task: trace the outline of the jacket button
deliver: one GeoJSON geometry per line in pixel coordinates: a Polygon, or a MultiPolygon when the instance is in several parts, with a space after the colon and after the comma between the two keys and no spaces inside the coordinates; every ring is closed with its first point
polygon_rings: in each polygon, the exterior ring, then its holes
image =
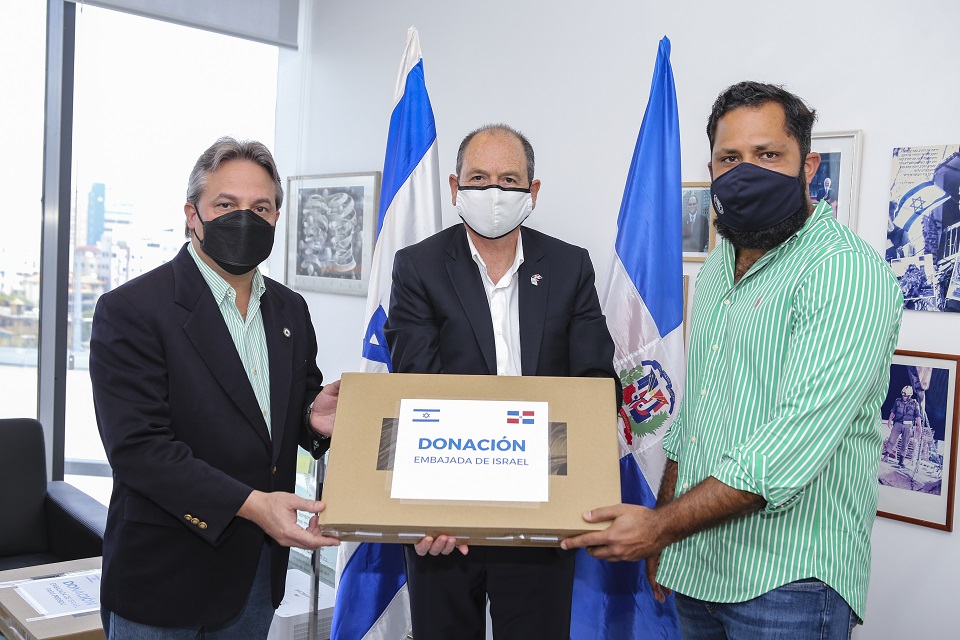
{"type": "Polygon", "coordinates": [[[272,470],[272,473],[275,475],[277,472],[277,468],[275,465],[272,470]]]}
{"type": "Polygon", "coordinates": [[[200,523],[199,521],[198,527],[201,529],[206,529],[208,525],[207,524],[207,523],[201,521],[200,523]]]}
{"type": "Polygon", "coordinates": [[[191,521],[192,517],[191,514],[185,514],[184,518],[188,521],[191,521]]]}
{"type": "Polygon", "coordinates": [[[192,524],[196,525],[200,522],[198,518],[192,518],[191,521],[192,524]]]}

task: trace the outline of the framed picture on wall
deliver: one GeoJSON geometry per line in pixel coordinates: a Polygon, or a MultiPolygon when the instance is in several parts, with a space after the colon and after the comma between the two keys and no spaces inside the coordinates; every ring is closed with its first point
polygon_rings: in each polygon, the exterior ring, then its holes
{"type": "Polygon", "coordinates": [[[813,133],[811,150],[820,154],[821,163],[810,184],[810,197],[812,202],[816,203],[826,199],[833,208],[835,219],[856,232],[856,228],[860,175],[860,158],[862,151],[862,130],[813,133]]]}
{"type": "Polygon", "coordinates": [[[712,228],[713,212],[710,197],[710,182],[682,182],[682,256],[684,261],[703,262],[707,254],[716,245],[716,235],[712,228]]]}
{"type": "Polygon", "coordinates": [[[288,285],[297,290],[365,295],[367,291],[375,239],[375,221],[379,202],[380,172],[323,175],[290,178],[288,192],[288,239],[286,280],[288,285]]]}
{"type": "Polygon", "coordinates": [[[904,310],[960,313],[960,204],[960,144],[944,145],[894,148],[892,152],[892,173],[888,209],[886,257],[897,276],[904,294],[904,310]]]}
{"type": "Polygon", "coordinates": [[[880,422],[884,438],[878,474],[879,490],[878,515],[952,532],[956,465],[958,410],[957,382],[960,356],[904,351],[896,351],[891,365],[888,391],[881,408],[880,422]]]}

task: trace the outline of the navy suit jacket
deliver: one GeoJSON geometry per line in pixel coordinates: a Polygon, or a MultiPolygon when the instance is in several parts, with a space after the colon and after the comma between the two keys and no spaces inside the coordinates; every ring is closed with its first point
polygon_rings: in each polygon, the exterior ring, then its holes
{"type": "MultiPolygon", "coordinates": [[[[297,443],[319,456],[327,445],[313,436],[305,420],[306,408],[322,387],[322,375],[316,364],[316,338],[305,301],[298,294],[267,278],[260,304],[269,357],[271,436],[222,315],[205,280],[184,246],[174,260],[100,297],[92,324],[90,369],[97,420],[114,479],[105,535],[101,595],[104,609],[140,623],[169,627],[215,625],[237,616],[249,593],[266,536],[254,523],[235,515],[252,490],[294,491],[297,443]]],[[[269,540],[273,602],[276,607],[282,598],[289,550],[269,540]]]]}
{"type": "MultiPolygon", "coordinates": [[[[395,254],[390,309],[384,331],[395,373],[496,374],[497,368],[492,318],[478,267],[471,256],[464,225],[457,224],[395,254]]],[[[611,412],[619,405],[620,382],[613,369],[614,346],[601,311],[595,287],[593,267],[587,251],[526,227],[522,229],[524,260],[518,272],[518,300],[522,375],[590,377],[612,377],[616,382],[616,397],[611,399],[611,412]]]]}

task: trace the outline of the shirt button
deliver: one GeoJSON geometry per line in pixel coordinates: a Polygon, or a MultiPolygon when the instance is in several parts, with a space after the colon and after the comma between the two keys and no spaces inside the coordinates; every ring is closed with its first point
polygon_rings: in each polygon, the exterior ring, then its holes
{"type": "Polygon", "coordinates": [[[681,490],[685,490],[689,489],[689,483],[683,483],[683,484],[681,488],[683,489],[681,490]]]}
{"type": "Polygon", "coordinates": [[[713,351],[718,351],[719,347],[719,345],[717,344],[713,344],[711,348],[712,348],[713,351]]]}
{"type": "Polygon", "coordinates": [[[502,331],[498,330],[497,329],[496,333],[498,336],[502,336],[502,331]]]}
{"type": "Polygon", "coordinates": [[[731,304],[731,300],[729,299],[725,299],[723,302],[724,305],[728,306],[731,304]]]}
{"type": "Polygon", "coordinates": [[[693,438],[692,436],[690,441],[692,444],[696,444],[697,440],[698,439],[694,436],[693,438]]]}
{"type": "Polygon", "coordinates": [[[263,417],[266,417],[267,413],[264,409],[262,412],[263,417]]]}
{"type": "Polygon", "coordinates": [[[255,377],[258,373],[258,369],[256,368],[254,368],[252,372],[255,377]]]}
{"type": "Polygon", "coordinates": [[[702,389],[700,393],[701,396],[706,396],[707,392],[707,390],[706,389],[702,389]]]}

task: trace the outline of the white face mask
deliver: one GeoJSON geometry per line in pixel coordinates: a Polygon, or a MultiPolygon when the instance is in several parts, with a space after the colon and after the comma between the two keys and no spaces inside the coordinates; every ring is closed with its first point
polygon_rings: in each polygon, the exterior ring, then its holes
{"type": "Polygon", "coordinates": [[[490,185],[482,187],[458,186],[456,206],[459,215],[470,228],[479,235],[488,239],[495,239],[505,236],[521,225],[533,210],[533,202],[530,189],[504,188],[497,185],[490,185]]]}

